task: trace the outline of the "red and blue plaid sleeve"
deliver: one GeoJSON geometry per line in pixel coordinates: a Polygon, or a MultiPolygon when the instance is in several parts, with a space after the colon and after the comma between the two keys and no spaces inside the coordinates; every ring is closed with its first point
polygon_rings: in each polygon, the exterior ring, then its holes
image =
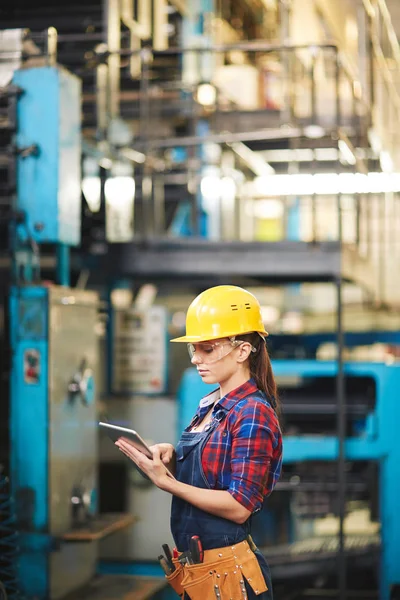
{"type": "Polygon", "coordinates": [[[277,418],[272,408],[265,403],[254,398],[247,398],[241,407],[237,414],[231,430],[232,436],[231,459],[231,482],[228,491],[239,503],[253,513],[260,508],[264,499],[272,490],[280,475],[282,447],[281,434],[277,418]]]}

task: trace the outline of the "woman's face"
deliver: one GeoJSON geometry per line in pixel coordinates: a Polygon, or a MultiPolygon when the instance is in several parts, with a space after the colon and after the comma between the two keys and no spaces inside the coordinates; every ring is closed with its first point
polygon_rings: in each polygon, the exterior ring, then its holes
{"type": "Polygon", "coordinates": [[[236,373],[238,369],[244,362],[248,356],[248,352],[244,346],[252,347],[247,342],[239,343],[232,342],[226,338],[199,343],[189,345],[189,353],[191,356],[191,362],[196,368],[203,381],[210,384],[219,383],[226,381],[236,373]],[[246,355],[243,360],[243,349],[246,355]]]}

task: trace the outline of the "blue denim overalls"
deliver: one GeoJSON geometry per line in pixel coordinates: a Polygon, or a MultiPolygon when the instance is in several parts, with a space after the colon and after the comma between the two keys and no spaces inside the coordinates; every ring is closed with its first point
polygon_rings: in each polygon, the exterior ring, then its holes
{"type": "MultiPolygon", "coordinates": [[[[226,519],[211,514],[201,510],[181,499],[174,496],[172,500],[171,519],[171,530],[176,546],[180,552],[188,551],[190,538],[194,535],[200,536],[204,551],[235,544],[245,540],[250,531],[250,518],[245,524],[238,524],[226,519]]],[[[226,416],[226,412],[222,407],[203,431],[196,433],[184,431],[176,449],[176,472],[175,476],[178,481],[200,488],[211,488],[204,474],[201,462],[202,450],[213,431],[226,416]]],[[[257,550],[256,555],[268,588],[266,592],[256,595],[246,581],[248,600],[273,600],[270,572],[268,565],[263,555],[257,550]]]]}

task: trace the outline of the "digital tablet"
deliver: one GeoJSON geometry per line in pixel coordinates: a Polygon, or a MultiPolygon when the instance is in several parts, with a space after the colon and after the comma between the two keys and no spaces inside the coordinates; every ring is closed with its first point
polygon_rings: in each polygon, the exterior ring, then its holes
{"type": "Polygon", "coordinates": [[[126,438],[138,450],[145,454],[148,458],[152,459],[152,455],[151,451],[145,442],[135,430],[116,425],[109,423],[103,422],[99,422],[99,426],[106,432],[112,440],[114,442],[121,438],[126,438]]]}

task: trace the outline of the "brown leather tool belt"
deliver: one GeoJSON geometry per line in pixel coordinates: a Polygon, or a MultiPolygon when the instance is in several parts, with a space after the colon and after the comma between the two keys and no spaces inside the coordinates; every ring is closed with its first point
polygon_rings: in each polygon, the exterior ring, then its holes
{"type": "Polygon", "coordinates": [[[182,564],[179,559],[173,559],[175,569],[172,574],[167,576],[167,580],[180,597],[183,598],[185,592],[193,600],[247,600],[247,595],[244,580],[246,580],[257,596],[268,590],[258,561],[248,541],[244,540],[238,544],[230,546],[204,551],[204,561],[196,564],[182,564]]]}

